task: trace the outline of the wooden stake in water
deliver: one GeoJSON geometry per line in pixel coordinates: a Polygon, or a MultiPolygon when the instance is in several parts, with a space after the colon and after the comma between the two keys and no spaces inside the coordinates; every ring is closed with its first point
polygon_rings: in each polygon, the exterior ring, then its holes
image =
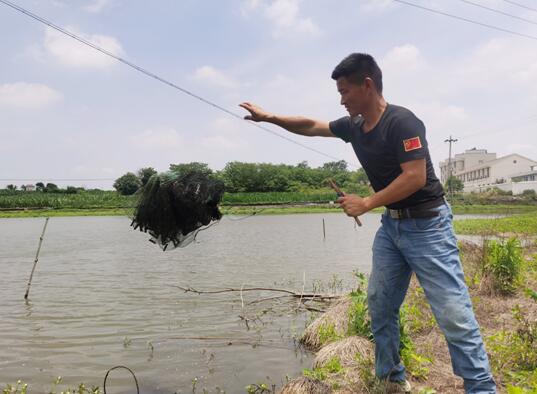
{"type": "Polygon", "coordinates": [[[49,217],[47,217],[45,221],[45,222],[41,236],[39,240],[38,248],[37,251],[34,263],[29,280],[24,298],[28,299],[29,292],[33,276],[38,260],[38,258],[40,251],[42,243],[49,219],[49,217]]]}

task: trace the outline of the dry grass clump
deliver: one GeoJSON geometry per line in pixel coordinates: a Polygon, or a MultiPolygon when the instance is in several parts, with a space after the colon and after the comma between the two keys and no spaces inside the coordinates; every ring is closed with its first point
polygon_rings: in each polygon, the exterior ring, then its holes
{"type": "Polygon", "coordinates": [[[349,324],[349,310],[351,306],[351,301],[350,297],[345,297],[338,301],[323,314],[311,323],[305,330],[300,340],[300,341],[308,350],[318,350],[320,347],[331,339],[335,339],[343,337],[347,335],[349,324]]]}
{"type": "Polygon", "coordinates": [[[303,376],[302,376],[288,382],[279,392],[279,394],[330,394],[331,390],[330,386],[318,380],[303,376]]]}
{"type": "Polygon", "coordinates": [[[335,342],[330,343],[320,349],[315,358],[313,363],[313,367],[316,368],[325,366],[329,361],[335,357],[339,358],[342,367],[356,366],[357,362],[357,355],[361,358],[372,358],[374,353],[373,344],[368,340],[361,337],[354,336],[352,337],[348,337],[335,342]]]}

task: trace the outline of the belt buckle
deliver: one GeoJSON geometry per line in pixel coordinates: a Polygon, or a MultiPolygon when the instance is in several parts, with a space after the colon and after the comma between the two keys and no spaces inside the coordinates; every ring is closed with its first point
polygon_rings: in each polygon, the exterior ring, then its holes
{"type": "Polygon", "coordinates": [[[389,209],[390,217],[394,219],[401,219],[400,210],[394,209],[389,209]]]}

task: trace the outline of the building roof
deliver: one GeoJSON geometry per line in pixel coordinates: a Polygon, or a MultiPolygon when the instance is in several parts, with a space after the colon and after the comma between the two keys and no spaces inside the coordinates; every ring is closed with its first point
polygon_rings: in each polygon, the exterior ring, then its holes
{"type": "Polygon", "coordinates": [[[526,157],[516,153],[512,153],[489,161],[486,161],[477,165],[458,171],[453,171],[459,174],[476,170],[488,167],[490,167],[492,164],[500,162],[512,157],[516,157],[524,159],[529,161],[537,165],[537,161],[535,161],[526,157]]]}

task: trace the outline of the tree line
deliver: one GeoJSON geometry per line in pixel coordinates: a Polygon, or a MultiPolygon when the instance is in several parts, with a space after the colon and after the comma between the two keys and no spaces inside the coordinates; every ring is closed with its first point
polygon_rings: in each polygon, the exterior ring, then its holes
{"type": "MultiPolygon", "coordinates": [[[[321,167],[311,168],[306,161],[301,162],[296,165],[261,163],[229,162],[222,170],[214,171],[206,163],[196,162],[173,164],[169,165],[169,171],[181,175],[191,171],[200,172],[211,178],[220,180],[224,182],[226,192],[236,193],[241,192],[307,192],[327,188],[327,179],[331,177],[344,191],[364,195],[369,194],[369,182],[363,168],[353,171],[349,170],[348,165],[345,160],[324,163],[321,167]]],[[[127,195],[133,194],[146,184],[151,176],[158,173],[153,167],[140,168],[137,172],[128,172],[115,180],[114,187],[120,194],[127,195]]]]}

